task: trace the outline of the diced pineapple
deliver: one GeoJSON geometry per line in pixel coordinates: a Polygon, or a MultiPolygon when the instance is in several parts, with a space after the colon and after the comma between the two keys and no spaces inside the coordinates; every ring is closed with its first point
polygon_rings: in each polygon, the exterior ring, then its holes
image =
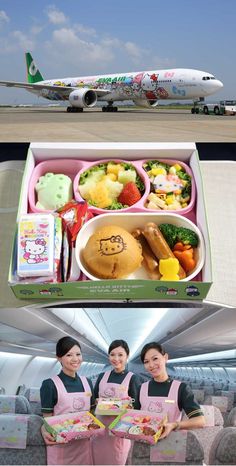
{"type": "Polygon", "coordinates": [[[165,168],[161,167],[156,167],[158,168],[152,168],[151,172],[152,174],[152,175],[156,176],[160,174],[161,174],[165,175],[166,173],[166,172],[165,168]]]}
{"type": "Polygon", "coordinates": [[[124,169],[121,164],[109,162],[107,165],[107,174],[110,173],[112,173],[116,175],[117,177],[119,172],[119,171],[124,170],[124,169]]]}
{"type": "Polygon", "coordinates": [[[174,202],[175,198],[173,195],[170,195],[166,197],[166,204],[169,205],[170,205],[174,202]]]}
{"type": "Polygon", "coordinates": [[[176,171],[176,172],[183,169],[182,168],[179,164],[174,164],[176,165],[172,165],[175,167],[176,171]]]}
{"type": "Polygon", "coordinates": [[[90,197],[90,201],[99,208],[105,208],[109,207],[112,203],[112,199],[110,198],[109,193],[107,188],[101,180],[96,186],[96,187],[91,189],[89,193],[90,197]]]}
{"type": "Polygon", "coordinates": [[[108,179],[112,181],[117,181],[117,175],[114,173],[109,173],[103,177],[104,182],[107,178],[108,179]]]}

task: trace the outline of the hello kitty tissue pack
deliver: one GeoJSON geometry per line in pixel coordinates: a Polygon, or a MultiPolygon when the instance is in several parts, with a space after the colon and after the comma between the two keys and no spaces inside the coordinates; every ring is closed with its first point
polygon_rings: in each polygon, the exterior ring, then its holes
{"type": "Polygon", "coordinates": [[[17,267],[17,272],[20,277],[35,276],[52,276],[54,269],[54,219],[53,215],[49,214],[40,215],[38,216],[34,214],[28,214],[20,216],[18,227],[18,244],[17,267]]]}
{"type": "Polygon", "coordinates": [[[18,210],[16,233],[9,273],[9,284],[18,299],[75,299],[79,302],[92,301],[148,301],[156,302],[165,300],[178,301],[205,299],[212,282],[209,240],[201,175],[195,143],[30,143],[23,179],[18,210]],[[165,270],[161,269],[161,276],[146,270],[143,251],[136,250],[137,263],[132,271],[133,244],[141,243],[141,238],[137,237],[139,231],[150,227],[150,222],[159,228],[167,222],[176,233],[177,228],[190,228],[198,239],[198,243],[187,251],[177,251],[178,255],[191,257],[192,268],[186,274],[186,279],[182,279],[182,275],[174,270],[176,258],[165,259],[165,270]],[[105,267],[113,255],[115,260],[130,253],[130,271],[127,277],[122,273],[98,277],[86,267],[91,258],[82,252],[94,232],[110,226],[126,230],[129,235],[135,235],[134,240],[126,242],[122,232],[109,235],[101,238],[100,256],[95,260],[98,265],[102,259],[105,267]]]}
{"type": "Polygon", "coordinates": [[[100,435],[104,432],[105,428],[104,424],[89,412],[84,410],[83,412],[79,412],[52,416],[44,418],[44,425],[46,429],[54,438],[57,443],[66,443],[74,440],[88,438],[95,436],[100,435]]]}

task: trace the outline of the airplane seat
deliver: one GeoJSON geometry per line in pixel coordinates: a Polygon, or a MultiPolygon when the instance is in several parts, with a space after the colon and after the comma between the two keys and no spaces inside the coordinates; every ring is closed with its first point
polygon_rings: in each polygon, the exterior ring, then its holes
{"type": "Polygon", "coordinates": [[[24,385],[19,385],[16,391],[16,395],[24,395],[26,390],[26,386],[23,384],[24,385]]]}
{"type": "Polygon", "coordinates": [[[225,396],[215,396],[209,395],[205,397],[204,401],[204,405],[212,405],[217,407],[220,409],[221,413],[226,413],[228,410],[228,398],[225,396]]]}
{"type": "Polygon", "coordinates": [[[29,402],[26,397],[25,397],[21,395],[0,395],[0,415],[5,414],[11,413],[26,414],[30,414],[31,410],[29,402]]]}
{"type": "Polygon", "coordinates": [[[195,433],[204,450],[204,463],[209,464],[209,459],[210,449],[213,442],[216,436],[224,427],[224,420],[221,411],[216,407],[212,405],[205,405],[199,404],[204,414],[206,424],[204,428],[194,430],[195,433]]]}
{"type": "Polygon", "coordinates": [[[47,465],[46,446],[41,434],[41,428],[43,421],[42,417],[32,414],[4,414],[0,415],[0,430],[1,434],[0,439],[0,465],[47,465]]]}
{"type": "Polygon", "coordinates": [[[214,390],[213,386],[209,385],[205,385],[204,388],[205,393],[206,397],[208,395],[212,395],[214,394],[214,390]]]}
{"type": "Polygon", "coordinates": [[[229,391],[229,382],[227,381],[228,382],[225,381],[223,385],[222,390],[227,391],[229,391]]]}
{"type": "Polygon", "coordinates": [[[218,390],[222,390],[223,386],[223,382],[221,381],[217,381],[219,382],[214,382],[213,385],[215,391],[218,390]]]}
{"type": "Polygon", "coordinates": [[[236,407],[232,408],[230,412],[229,412],[227,417],[225,421],[225,426],[227,427],[231,426],[232,427],[236,427],[236,407]]]}
{"type": "Polygon", "coordinates": [[[209,465],[236,465],[236,427],[226,427],[218,433],[213,442],[211,446],[209,457],[209,465]]]}
{"type": "Polygon", "coordinates": [[[205,394],[204,390],[202,389],[193,389],[192,391],[194,395],[194,399],[199,403],[200,403],[200,404],[204,402],[205,394]]]}
{"type": "Polygon", "coordinates": [[[199,465],[203,464],[204,456],[203,448],[195,434],[195,431],[185,431],[170,432],[172,433],[165,439],[160,440],[155,446],[151,446],[145,443],[139,442],[133,442],[133,446],[127,461],[126,464],[131,465],[156,465],[154,464],[163,465],[176,465],[176,460],[173,455],[181,455],[182,458],[178,457],[178,465],[199,465]],[[182,448],[184,443],[184,448],[182,448]]]}
{"type": "Polygon", "coordinates": [[[31,388],[26,389],[25,394],[25,396],[29,402],[32,414],[42,415],[41,408],[40,389],[39,387],[35,388],[33,387],[31,388]]]}
{"type": "Polygon", "coordinates": [[[217,396],[224,396],[228,398],[228,412],[230,412],[234,405],[234,393],[229,391],[223,390],[218,390],[216,393],[217,396]]]}

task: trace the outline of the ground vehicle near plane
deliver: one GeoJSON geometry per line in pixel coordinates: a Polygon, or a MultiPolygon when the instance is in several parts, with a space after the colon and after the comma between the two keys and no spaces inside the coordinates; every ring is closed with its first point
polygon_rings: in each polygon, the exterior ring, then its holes
{"type": "Polygon", "coordinates": [[[17,87],[25,89],[49,100],[64,101],[69,100],[70,104],[67,108],[67,112],[82,112],[84,108],[91,108],[96,106],[98,101],[102,101],[108,104],[102,107],[102,111],[117,111],[117,107],[112,105],[116,101],[128,101],[132,100],[136,105],[149,108],[156,107],[160,99],[177,100],[184,100],[189,99],[197,101],[215,93],[223,87],[223,83],[208,72],[191,69],[174,69],[141,71],[115,74],[44,80],[35,63],[30,53],[26,53],[28,83],[9,81],[0,81],[0,85],[10,87],[17,87]]]}
{"type": "Polygon", "coordinates": [[[236,100],[223,100],[217,103],[206,103],[202,106],[201,111],[203,113],[207,115],[208,114],[214,113],[216,115],[235,115],[236,113],[236,100]]]}

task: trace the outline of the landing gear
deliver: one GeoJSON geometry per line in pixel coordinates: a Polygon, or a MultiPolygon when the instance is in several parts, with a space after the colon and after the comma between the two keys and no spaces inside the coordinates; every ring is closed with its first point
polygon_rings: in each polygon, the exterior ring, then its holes
{"type": "Polygon", "coordinates": [[[103,112],[116,112],[118,111],[118,107],[114,106],[113,107],[113,103],[114,102],[110,101],[107,106],[103,106],[102,109],[103,112]]]}
{"type": "Polygon", "coordinates": [[[67,112],[72,113],[76,113],[83,112],[83,108],[79,107],[75,107],[69,106],[67,108],[67,112]]]}
{"type": "Polygon", "coordinates": [[[191,113],[194,114],[199,114],[198,101],[194,101],[193,105],[194,103],[194,105],[191,110],[191,113]]]}

